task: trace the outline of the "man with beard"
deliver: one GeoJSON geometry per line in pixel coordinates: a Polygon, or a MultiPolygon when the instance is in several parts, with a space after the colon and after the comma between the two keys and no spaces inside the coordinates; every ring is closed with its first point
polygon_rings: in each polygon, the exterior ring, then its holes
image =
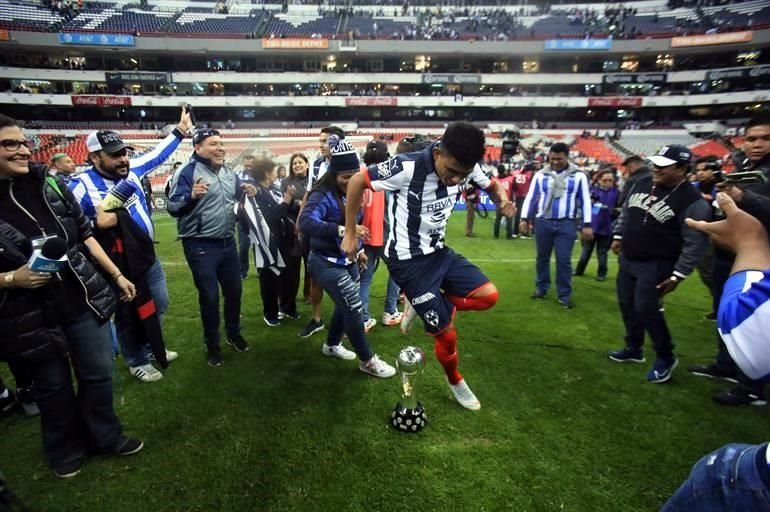
{"type": "MultiPolygon", "coordinates": [[[[144,176],[160,165],[171,156],[192,126],[189,113],[183,110],[178,126],[155,149],[140,157],[129,160],[127,150],[134,149],[124,143],[117,133],[109,131],[96,131],[88,136],[87,145],[92,166],[70,182],[69,186],[85,215],[90,219],[97,230],[106,230],[118,226],[118,213],[104,211],[99,205],[117,184],[124,181],[131,184],[134,192],[126,201],[123,207],[130,215],[131,220],[145,232],[150,240],[154,240],[154,230],[147,198],[142,183],[144,176]]],[[[137,339],[118,315],[115,322],[122,354],[131,374],[143,382],[155,382],[163,377],[162,373],[150,364],[150,349],[145,340],[137,339]]],[[[159,320],[167,309],[169,301],[165,275],[160,262],[156,257],[154,262],[143,278],[154,301],[159,320]]],[[[166,351],[167,360],[171,361],[179,357],[176,352],[166,351]]]]}

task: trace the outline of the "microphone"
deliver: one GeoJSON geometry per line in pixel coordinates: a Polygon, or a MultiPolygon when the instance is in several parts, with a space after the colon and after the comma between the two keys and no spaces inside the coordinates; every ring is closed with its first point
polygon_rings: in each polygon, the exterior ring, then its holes
{"type": "Polygon", "coordinates": [[[63,270],[67,263],[68,259],[66,255],[67,247],[65,240],[59,237],[51,237],[44,242],[40,249],[35,249],[32,254],[27,264],[30,269],[37,272],[57,273],[63,270]]]}

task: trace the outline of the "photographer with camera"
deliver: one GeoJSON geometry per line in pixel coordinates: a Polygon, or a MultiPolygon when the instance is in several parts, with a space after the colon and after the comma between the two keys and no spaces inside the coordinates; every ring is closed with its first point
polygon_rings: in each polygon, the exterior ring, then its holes
{"type": "MultiPolygon", "coordinates": [[[[768,180],[770,176],[770,116],[766,114],[748,120],[745,130],[744,143],[742,149],[746,157],[738,171],[731,174],[714,173],[718,191],[723,191],[731,197],[738,207],[756,218],[762,223],[766,230],[770,229],[770,191],[768,180]]],[[[713,395],[714,401],[723,405],[749,405],[762,406],[767,404],[766,396],[763,384],[748,377],[739,370],[718,333],[718,352],[713,364],[693,366],[687,370],[694,375],[724,380],[737,384],[733,389],[713,395]]],[[[716,248],[714,258],[712,291],[716,309],[733,266],[734,256],[732,252],[716,248]]]]}

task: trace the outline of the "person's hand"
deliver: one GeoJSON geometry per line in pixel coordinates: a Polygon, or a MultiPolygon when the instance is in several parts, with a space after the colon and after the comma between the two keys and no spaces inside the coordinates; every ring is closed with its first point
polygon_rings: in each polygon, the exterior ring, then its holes
{"type": "Polygon", "coordinates": [[[593,231],[591,227],[585,227],[581,229],[581,239],[585,241],[589,241],[593,240],[594,236],[594,235],[593,231]]]}
{"type": "Polygon", "coordinates": [[[195,200],[201,197],[206,194],[207,194],[209,186],[207,183],[202,182],[202,178],[199,178],[192,187],[191,198],[195,200]]]}
{"type": "Polygon", "coordinates": [[[283,195],[283,202],[287,204],[291,204],[292,201],[295,193],[295,188],[293,185],[289,185],[286,189],[283,195]]]}
{"type": "Polygon", "coordinates": [[[530,231],[530,226],[528,222],[524,220],[520,222],[519,226],[519,230],[522,235],[528,235],[530,231]]]}
{"type": "Polygon", "coordinates": [[[136,289],[133,283],[123,276],[122,275],[117,278],[115,282],[121,292],[121,296],[120,298],[122,302],[129,302],[133,300],[136,296],[136,289]]]}
{"type": "Polygon", "coordinates": [[[352,236],[346,233],[343,238],[341,245],[341,249],[347,256],[351,261],[356,261],[357,257],[356,255],[358,251],[358,240],[356,236],[352,236]]]}
{"type": "Polygon", "coordinates": [[[11,286],[17,288],[33,289],[42,287],[50,281],[52,277],[52,273],[36,272],[31,270],[27,265],[24,265],[13,272],[13,282],[11,286]]]}
{"type": "Polygon", "coordinates": [[[369,230],[366,226],[360,225],[356,225],[356,235],[357,239],[364,241],[368,241],[370,238],[370,234],[369,230]]]}
{"type": "Polygon", "coordinates": [[[256,196],[257,192],[257,191],[256,187],[252,184],[244,183],[240,186],[244,192],[248,197],[252,197],[256,196]]]}
{"type": "Polygon", "coordinates": [[[118,217],[116,213],[109,212],[105,212],[101,206],[97,205],[95,208],[96,212],[96,224],[98,228],[103,229],[107,229],[115,227],[118,225],[118,217]]]}
{"type": "Polygon", "coordinates": [[[616,255],[620,255],[622,248],[622,244],[621,240],[613,240],[610,247],[611,251],[616,255]]]}
{"type": "Polygon", "coordinates": [[[708,202],[710,204],[713,202],[714,198],[711,194],[703,194],[702,192],[702,198],[708,202]]]}
{"type": "Polygon", "coordinates": [[[188,131],[192,129],[193,126],[190,113],[187,112],[185,107],[183,105],[181,113],[180,120],[177,126],[181,133],[187,135],[188,131]]]}
{"type": "Polygon", "coordinates": [[[508,218],[512,218],[515,214],[516,210],[515,204],[513,202],[506,200],[502,200],[498,206],[502,215],[508,218]]]}
{"type": "Polygon", "coordinates": [[[731,197],[735,203],[739,203],[743,200],[744,191],[740,188],[736,186],[731,183],[721,182],[716,185],[716,189],[720,192],[724,193],[731,197]]]}
{"type": "Polygon", "coordinates": [[[361,251],[358,255],[358,260],[357,260],[359,268],[360,271],[364,271],[367,267],[368,263],[368,258],[367,254],[363,251],[361,251]]]}
{"type": "Polygon", "coordinates": [[[679,281],[671,278],[667,278],[667,279],[657,285],[656,287],[660,296],[663,296],[675,290],[679,283],[679,281]]]}
{"type": "Polygon", "coordinates": [[[725,192],[720,192],[717,196],[717,203],[726,215],[726,219],[714,222],[698,221],[689,218],[684,220],[688,226],[706,234],[717,244],[737,253],[743,244],[754,244],[758,241],[767,240],[767,234],[762,224],[754,217],[739,208],[733,198],[725,192]]]}

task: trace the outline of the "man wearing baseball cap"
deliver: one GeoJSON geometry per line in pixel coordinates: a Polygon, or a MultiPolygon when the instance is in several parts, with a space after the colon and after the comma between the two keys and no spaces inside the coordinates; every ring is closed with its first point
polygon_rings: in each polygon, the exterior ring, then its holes
{"type": "MultiPolygon", "coordinates": [[[[118,133],[111,131],[95,131],[89,135],[86,142],[91,167],[71,180],[69,186],[84,213],[92,222],[95,228],[105,230],[118,226],[117,213],[103,211],[100,204],[118,183],[130,183],[134,193],[125,201],[124,208],[139,228],[146,233],[150,240],[154,240],[154,230],[145,192],[142,185],[142,179],[171,156],[192,127],[190,116],[183,108],[177,127],[151,151],[137,158],[129,159],[127,151],[135,149],[124,142],[118,133]]],[[[116,324],[121,351],[130,373],[142,382],[156,382],[164,375],[150,364],[150,350],[145,340],[137,339],[118,317],[116,324]]],[[[165,275],[157,256],[142,280],[146,282],[155,305],[157,313],[160,319],[167,309],[169,301],[165,275]]],[[[166,351],[167,360],[171,361],[179,357],[176,352],[166,351]]]]}
{"type": "Polygon", "coordinates": [[[703,234],[685,225],[684,219],[711,220],[711,208],[687,179],[692,153],[686,146],[670,145],[662,148],[648,159],[653,166],[651,175],[636,182],[629,193],[613,232],[612,251],[619,255],[619,268],[617,278],[617,294],[625,330],[625,348],[608,353],[611,361],[643,363],[645,359],[642,348],[646,331],[650,336],[657,357],[646,377],[649,382],[662,383],[669,381],[678,362],[660,303],[662,296],[673,291],[681,281],[693,271],[706,250],[708,240],[703,234]]]}
{"type": "Polygon", "coordinates": [[[51,166],[49,169],[49,173],[55,175],[67,184],[73,176],[76,170],[76,165],[70,156],[65,153],[55,153],[51,159],[51,166]]]}

